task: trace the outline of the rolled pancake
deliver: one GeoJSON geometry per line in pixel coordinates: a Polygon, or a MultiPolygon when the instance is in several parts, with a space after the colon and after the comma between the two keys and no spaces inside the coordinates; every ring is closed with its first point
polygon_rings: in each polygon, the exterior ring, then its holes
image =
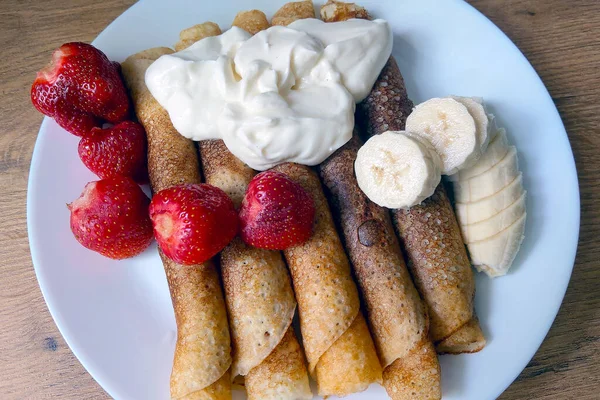
{"type": "MultiPolygon", "coordinates": [[[[232,376],[246,375],[248,399],[312,399],[303,354],[291,327],[296,304],[288,273],[280,252],[254,248],[243,243],[239,238],[235,238],[221,253],[221,269],[230,324],[233,352],[232,376]]],[[[221,140],[215,141],[204,141],[200,143],[201,161],[207,183],[220,187],[229,195],[238,207],[241,202],[246,188],[254,172],[229,152],[221,140]]]]}
{"type": "Polygon", "coordinates": [[[299,308],[300,326],[305,350],[309,365],[309,371],[317,381],[319,395],[324,396],[334,395],[342,396],[366,389],[371,382],[381,382],[381,367],[368,329],[361,313],[357,288],[351,276],[349,262],[338,235],[318,177],[310,168],[296,164],[288,163],[276,166],[273,170],[283,173],[303,187],[313,198],[316,210],[314,232],[309,241],[285,250],[284,254],[290,270],[299,308]]]}
{"type": "Polygon", "coordinates": [[[416,399],[441,399],[441,390],[440,383],[431,381],[431,377],[439,377],[440,372],[439,367],[430,371],[424,370],[422,366],[434,366],[437,362],[437,355],[430,340],[426,342],[421,342],[422,346],[417,346],[412,349],[407,356],[398,359],[388,366],[383,373],[383,377],[384,385],[388,394],[393,400],[416,399]]]}
{"type": "Polygon", "coordinates": [[[457,353],[468,346],[477,352],[486,344],[474,312],[473,302],[475,290],[475,284],[472,270],[452,207],[442,184],[440,184],[432,196],[422,203],[407,210],[396,210],[393,215],[394,221],[408,260],[408,266],[412,273],[415,284],[428,306],[431,323],[431,336],[436,344],[454,335],[453,339],[446,342],[444,352],[457,353]]]}
{"type": "MultiPolygon", "coordinates": [[[[220,286],[218,273],[212,260],[200,265],[186,266],[177,264],[159,252],[165,269],[177,325],[177,337],[170,386],[172,399],[208,399],[212,400],[231,399],[231,388],[228,370],[231,364],[230,341],[225,304],[220,286]]],[[[147,67],[161,55],[173,52],[167,48],[154,48],[130,56],[122,65],[122,71],[131,94],[137,117],[146,130],[148,145],[148,167],[153,193],[180,183],[200,183],[200,176],[197,154],[193,142],[180,135],[173,127],[167,112],[159,105],[146,88],[144,78],[147,67]]]]}
{"type": "Polygon", "coordinates": [[[428,336],[429,322],[425,307],[417,293],[405,264],[402,253],[387,210],[372,203],[360,189],[354,174],[354,163],[362,142],[355,133],[351,140],[321,164],[320,171],[323,182],[329,193],[332,209],[339,226],[361,291],[374,341],[383,367],[383,385],[392,399],[441,399],[440,370],[434,346],[428,336]]]}
{"type": "Polygon", "coordinates": [[[295,335],[294,330],[289,328],[281,341],[265,360],[249,371],[246,377],[246,388],[250,398],[265,400],[298,399],[313,399],[308,383],[304,354],[295,335]]]}
{"type": "MultiPolygon", "coordinates": [[[[429,209],[449,217],[443,224],[436,224],[431,228],[423,226],[420,228],[428,230],[420,232],[423,238],[438,245],[446,245],[434,238],[440,238],[436,233],[447,234],[444,240],[454,243],[452,247],[436,247],[432,245],[428,252],[420,258],[425,261],[419,264],[410,261],[418,255],[411,255],[409,249],[406,249],[410,270],[417,289],[428,307],[430,316],[430,335],[435,344],[456,332],[457,338],[447,344],[453,347],[452,351],[446,348],[444,352],[459,352],[466,347],[481,349],[485,346],[485,339],[473,312],[474,285],[473,274],[451,204],[436,196],[440,203],[429,202],[429,209]],[[446,276],[448,281],[455,282],[464,288],[445,293],[445,284],[437,285],[439,276],[446,276]],[[437,264],[436,270],[428,269],[428,264],[437,264]],[[455,258],[460,261],[459,265],[451,263],[455,258]],[[464,326],[465,332],[458,332],[464,326]],[[431,282],[437,282],[432,287],[431,282]],[[464,316],[470,316],[465,321],[464,316]]],[[[413,104],[408,97],[404,81],[394,57],[392,55],[382,70],[369,96],[356,106],[356,121],[367,138],[391,130],[404,130],[407,116],[412,112],[413,104]]],[[[341,20],[349,18],[368,18],[366,11],[360,7],[330,0],[327,5],[329,18],[323,11],[322,16],[326,20],[341,20]]],[[[398,225],[406,217],[401,210],[392,210],[395,225],[402,242],[406,239],[398,225]]]]}
{"type": "MultiPolygon", "coordinates": [[[[238,237],[221,251],[221,269],[230,324],[233,352],[232,379],[239,375],[247,376],[251,383],[246,386],[249,399],[312,399],[303,353],[291,328],[296,304],[288,272],[280,252],[254,248],[243,243],[238,237]]],[[[201,163],[206,182],[223,190],[229,195],[236,207],[240,206],[247,187],[255,172],[232,154],[221,140],[206,140],[199,143],[201,163]]],[[[269,26],[264,14],[257,10],[238,12],[233,24],[253,34],[269,26]]]]}
{"type": "Polygon", "coordinates": [[[260,364],[278,344],[291,326],[296,304],[286,267],[279,252],[254,248],[246,245],[237,237],[222,251],[221,266],[230,321],[233,346],[233,375],[247,375],[250,370],[260,364]]]}
{"type": "Polygon", "coordinates": [[[180,266],[160,253],[167,277],[177,324],[177,339],[171,379],[171,398],[176,399],[182,398],[191,399],[223,399],[231,397],[230,383],[219,382],[220,378],[229,376],[228,369],[231,363],[227,315],[216,268],[212,262],[196,266],[180,266]]]}

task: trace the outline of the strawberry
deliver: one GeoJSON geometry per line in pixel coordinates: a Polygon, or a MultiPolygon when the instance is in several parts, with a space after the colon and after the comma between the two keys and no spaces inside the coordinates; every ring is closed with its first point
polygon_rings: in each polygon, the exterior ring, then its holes
{"type": "Polygon", "coordinates": [[[107,178],[113,175],[121,175],[131,177],[139,183],[147,183],[148,177],[146,158],[146,138],[144,130],[140,124],[130,121],[124,121],[110,128],[103,129],[95,127],[85,136],[80,140],[78,151],[82,162],[93,172],[101,178],[107,178]]]}
{"type": "Polygon", "coordinates": [[[108,59],[105,54],[91,45],[84,43],[73,42],[64,44],[53,53],[51,63],[38,72],[31,89],[31,99],[33,104],[40,112],[55,119],[58,124],[71,133],[78,136],[82,136],[90,131],[94,127],[100,127],[103,122],[117,123],[126,119],[129,115],[130,105],[125,87],[121,78],[119,64],[108,59]]]}
{"type": "Polygon", "coordinates": [[[255,176],[249,184],[240,211],[241,237],[243,241],[255,247],[269,249],[283,250],[289,247],[303,243],[310,238],[315,214],[314,202],[309,194],[298,184],[289,179],[286,175],[273,171],[266,171],[255,176]]]}
{"type": "Polygon", "coordinates": [[[71,212],[70,221],[71,229],[77,240],[85,247],[112,259],[122,259],[135,256],[147,248],[152,240],[152,226],[148,213],[148,206],[150,201],[137,184],[130,178],[116,175],[110,178],[88,183],[85,187],[80,197],[67,206],[71,212]]]}
{"type": "Polygon", "coordinates": [[[171,187],[163,190],[153,196],[150,206],[150,215],[158,245],[166,256],[180,264],[190,265],[202,263],[214,256],[226,246],[236,235],[238,228],[238,217],[232,201],[222,189],[206,184],[184,184],[171,187]]]}

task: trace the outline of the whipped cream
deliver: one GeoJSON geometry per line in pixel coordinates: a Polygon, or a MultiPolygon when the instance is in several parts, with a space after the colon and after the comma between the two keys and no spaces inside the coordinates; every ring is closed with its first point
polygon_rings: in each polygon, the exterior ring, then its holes
{"type": "Polygon", "coordinates": [[[352,138],[355,104],[366,97],[391,53],[392,45],[392,31],[385,20],[370,21],[357,19],[328,24],[316,19],[302,19],[294,22],[287,27],[275,26],[252,36],[240,28],[234,27],[218,36],[204,38],[185,50],[160,57],[148,68],[145,78],[146,84],[153,96],[168,112],[175,128],[185,137],[195,140],[222,139],[233,154],[254,169],[264,170],[283,162],[294,162],[306,165],[317,165],[352,138]]]}

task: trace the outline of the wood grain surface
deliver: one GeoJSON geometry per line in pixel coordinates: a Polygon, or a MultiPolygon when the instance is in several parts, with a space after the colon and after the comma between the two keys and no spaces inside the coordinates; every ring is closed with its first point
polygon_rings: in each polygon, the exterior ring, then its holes
{"type": "MultiPolygon", "coordinates": [[[[52,50],[67,41],[90,41],[107,25],[134,2],[130,0],[25,1],[1,0],[0,5],[0,41],[2,52],[0,59],[1,104],[0,111],[0,261],[0,399],[105,399],[109,397],[84,369],[68,348],[51,318],[36,281],[29,252],[26,225],[26,188],[31,157],[41,117],[30,104],[29,89],[37,70],[47,63],[52,50]]],[[[581,193],[581,233],[575,268],[563,305],[546,339],[532,361],[500,399],[600,399],[600,241],[600,180],[597,175],[600,166],[600,0],[470,0],[472,4],[501,28],[519,47],[535,67],[551,93],[566,126],[577,164],[581,193]]]]}

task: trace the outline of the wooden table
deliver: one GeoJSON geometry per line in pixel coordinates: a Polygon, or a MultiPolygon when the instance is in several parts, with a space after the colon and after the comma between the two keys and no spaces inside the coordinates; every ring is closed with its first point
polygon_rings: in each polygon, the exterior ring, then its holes
{"type": "MultiPolygon", "coordinates": [[[[0,234],[0,399],[106,399],[107,395],[85,370],[71,352],[58,331],[41,296],[30,258],[26,227],[26,190],[30,160],[41,118],[30,103],[29,90],[36,71],[48,62],[51,51],[62,43],[70,41],[90,41],[107,25],[134,2],[130,0],[21,1],[3,0],[0,6],[1,79],[0,192],[0,215],[2,220],[0,234]]],[[[471,0],[472,4],[499,26],[519,47],[533,64],[548,88],[560,112],[569,134],[579,173],[582,211],[580,244],[572,279],[560,312],[548,336],[536,355],[512,386],[502,395],[501,399],[600,399],[600,242],[596,239],[600,233],[600,181],[597,175],[600,167],[600,0],[471,0]]]]}

